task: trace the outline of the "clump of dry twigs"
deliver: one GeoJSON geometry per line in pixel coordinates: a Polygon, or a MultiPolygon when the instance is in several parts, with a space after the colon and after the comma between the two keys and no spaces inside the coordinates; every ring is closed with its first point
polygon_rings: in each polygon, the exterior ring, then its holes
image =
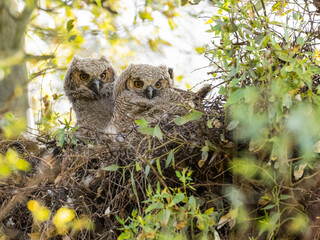
{"type": "Polygon", "coordinates": [[[117,239],[119,224],[116,217],[127,218],[135,208],[141,213],[145,207],[143,201],[147,198],[146,191],[147,185],[156,186],[158,181],[165,188],[181,188],[174,171],[187,167],[192,169],[194,182],[193,187],[197,190],[187,189],[195,196],[207,198],[208,205],[214,205],[214,195],[218,198],[221,193],[221,186],[231,179],[229,173],[224,171],[226,160],[232,152],[232,148],[225,132],[225,117],[223,105],[224,99],[219,97],[206,100],[199,110],[204,113],[200,120],[194,121],[178,126],[172,121],[159,124],[164,136],[163,141],[151,136],[143,135],[134,130],[140,142],[133,145],[132,142],[109,142],[101,143],[95,146],[88,144],[69,145],[62,149],[54,144],[49,145],[24,139],[10,140],[1,140],[0,145],[0,153],[4,155],[9,148],[15,149],[21,157],[31,163],[33,170],[27,173],[15,173],[6,179],[2,179],[0,183],[0,214],[1,232],[12,239],[26,239],[37,236],[43,239],[60,239],[61,236],[55,234],[52,222],[35,223],[27,206],[28,200],[35,200],[39,201],[53,212],[64,206],[75,210],[78,216],[87,216],[95,223],[95,229],[91,231],[82,231],[76,234],[71,234],[72,239],[117,239]],[[169,167],[165,166],[171,150],[174,158],[169,167]],[[103,168],[116,164],[117,169],[113,171],[107,171],[103,168]],[[212,144],[208,150],[204,152],[202,148],[206,145],[206,140],[212,144]],[[137,161],[141,169],[137,172],[136,165],[137,161]],[[160,168],[156,165],[157,160],[160,164],[160,168]]]}

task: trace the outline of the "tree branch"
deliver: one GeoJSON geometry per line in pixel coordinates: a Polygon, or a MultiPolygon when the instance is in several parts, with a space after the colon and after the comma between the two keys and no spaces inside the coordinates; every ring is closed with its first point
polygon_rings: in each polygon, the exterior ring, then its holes
{"type": "MultiPolygon", "coordinates": [[[[0,68],[9,67],[23,63],[29,61],[33,60],[38,61],[50,59],[55,58],[55,56],[53,55],[43,55],[37,56],[39,55],[33,55],[27,54],[22,50],[18,51],[14,52],[16,53],[10,54],[10,57],[8,57],[0,58],[0,68]]],[[[7,55],[8,55],[8,53],[4,54],[7,55]]],[[[1,53],[0,55],[1,57],[1,53]]]]}

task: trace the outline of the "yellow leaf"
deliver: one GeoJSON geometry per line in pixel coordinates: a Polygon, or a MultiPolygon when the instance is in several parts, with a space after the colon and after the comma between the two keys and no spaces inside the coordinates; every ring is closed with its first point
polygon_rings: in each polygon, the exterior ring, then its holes
{"type": "Polygon", "coordinates": [[[8,119],[8,124],[4,129],[4,131],[6,138],[10,138],[10,139],[18,137],[25,128],[26,126],[26,121],[23,119],[16,119],[12,118],[14,119],[8,119]]]}
{"type": "Polygon", "coordinates": [[[5,178],[9,177],[12,172],[10,168],[10,167],[5,164],[0,163],[0,177],[5,178]]]}
{"type": "MultiPolygon", "coordinates": [[[[30,240],[40,240],[41,238],[41,233],[40,232],[36,232],[34,233],[28,233],[28,235],[30,238],[30,240]]],[[[0,239],[1,240],[1,237],[0,239]]]]}
{"type": "Polygon", "coordinates": [[[186,83],[185,85],[187,88],[188,89],[192,88],[191,87],[190,84],[186,83]]]}
{"type": "Polygon", "coordinates": [[[227,223],[229,222],[231,226],[231,228],[232,228],[238,215],[238,208],[234,208],[236,209],[230,209],[229,213],[228,213],[220,218],[220,220],[219,220],[217,229],[219,229],[227,223]]]}
{"type": "Polygon", "coordinates": [[[19,170],[28,171],[29,171],[31,166],[30,163],[23,159],[18,159],[17,164],[16,162],[16,166],[19,170]]]}
{"type": "Polygon", "coordinates": [[[90,219],[87,217],[84,216],[80,218],[75,220],[72,224],[72,228],[77,231],[81,231],[85,229],[88,230],[93,230],[94,228],[94,224],[91,219],[90,219]]]}
{"type": "Polygon", "coordinates": [[[71,221],[72,221],[75,216],[75,214],[74,210],[64,207],[63,207],[59,209],[53,218],[53,223],[54,223],[56,227],[64,226],[67,223],[71,221]]]}
{"type": "Polygon", "coordinates": [[[14,167],[14,165],[15,167],[17,163],[19,158],[17,153],[12,149],[8,149],[7,153],[6,154],[6,158],[7,162],[9,165],[14,167]]]}
{"type": "Polygon", "coordinates": [[[206,213],[204,214],[209,215],[213,213],[214,208],[213,207],[208,209],[204,212],[206,213]]]}
{"type": "Polygon", "coordinates": [[[168,18],[168,22],[170,26],[171,30],[173,30],[178,26],[173,19],[174,18],[168,18]]]}
{"type": "Polygon", "coordinates": [[[35,200],[30,200],[27,204],[27,208],[32,212],[33,212],[40,208],[40,204],[35,200]]]}
{"type": "Polygon", "coordinates": [[[203,160],[199,160],[198,164],[199,168],[203,168],[202,167],[205,163],[205,161],[203,160]]]}
{"type": "Polygon", "coordinates": [[[147,19],[151,21],[153,20],[153,16],[152,18],[150,11],[149,13],[148,8],[145,8],[145,11],[139,11],[139,15],[140,17],[143,21],[147,19]]]}
{"type": "Polygon", "coordinates": [[[65,225],[58,225],[60,226],[56,226],[58,234],[62,235],[66,235],[67,234],[69,230],[69,226],[65,225]]]}
{"type": "Polygon", "coordinates": [[[175,77],[175,80],[179,82],[181,82],[183,78],[183,75],[179,75],[175,77]]]}
{"type": "Polygon", "coordinates": [[[214,22],[213,19],[214,18],[212,18],[208,19],[205,23],[206,24],[210,24],[214,22]]]}
{"type": "Polygon", "coordinates": [[[197,53],[201,54],[207,50],[203,47],[196,47],[195,50],[197,53]]]}
{"type": "Polygon", "coordinates": [[[33,212],[33,215],[36,220],[41,222],[44,221],[48,220],[50,215],[50,211],[47,207],[41,206],[39,207],[41,208],[39,208],[33,212]]]}
{"type": "Polygon", "coordinates": [[[179,230],[183,228],[187,225],[187,221],[183,221],[179,222],[176,226],[176,229],[179,230]]]}

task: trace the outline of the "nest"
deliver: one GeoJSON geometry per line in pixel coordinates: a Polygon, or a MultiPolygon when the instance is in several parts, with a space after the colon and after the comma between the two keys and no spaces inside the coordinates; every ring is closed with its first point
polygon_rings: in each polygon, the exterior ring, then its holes
{"type": "MultiPolygon", "coordinates": [[[[64,206],[75,210],[78,217],[85,216],[89,217],[95,224],[95,229],[91,231],[86,230],[69,234],[72,239],[118,239],[120,225],[116,217],[127,218],[135,208],[141,213],[145,207],[143,201],[147,199],[146,190],[150,185],[154,189],[159,182],[163,188],[182,188],[176,177],[175,171],[187,167],[192,169],[193,186],[197,190],[187,189],[188,192],[194,196],[203,198],[205,203],[202,207],[207,209],[213,206],[221,192],[221,185],[225,184],[231,179],[230,174],[223,172],[224,166],[232,151],[232,145],[228,139],[224,126],[225,115],[223,105],[223,97],[208,99],[201,107],[203,114],[200,120],[192,121],[180,126],[176,125],[173,121],[159,124],[164,136],[163,141],[151,136],[143,135],[135,129],[135,133],[138,137],[139,143],[134,145],[128,142],[107,142],[95,146],[83,144],[61,148],[52,143],[44,145],[39,142],[34,142],[24,139],[18,139],[13,141],[5,140],[0,141],[0,153],[5,154],[9,148],[15,149],[21,157],[28,161],[32,166],[32,171],[25,173],[18,172],[0,182],[0,232],[10,239],[28,239],[37,236],[42,239],[62,239],[60,235],[54,233],[52,221],[35,224],[33,217],[27,206],[27,202],[31,200],[37,200],[54,212],[64,206]],[[215,151],[210,150],[204,154],[201,148],[206,145],[206,141],[210,141],[215,151]],[[170,151],[174,151],[174,162],[169,166],[165,166],[170,151]],[[118,169],[114,171],[106,171],[102,169],[111,165],[117,165],[118,169]],[[136,166],[138,162],[141,169],[137,171],[136,166]]],[[[222,211],[221,204],[215,208],[222,211]]],[[[227,239],[226,231],[221,234],[227,239]]]]}

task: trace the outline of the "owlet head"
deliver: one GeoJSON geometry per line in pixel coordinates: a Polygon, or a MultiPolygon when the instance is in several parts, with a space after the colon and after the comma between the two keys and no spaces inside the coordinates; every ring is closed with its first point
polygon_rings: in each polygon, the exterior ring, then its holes
{"type": "Polygon", "coordinates": [[[109,83],[114,82],[117,77],[117,73],[113,67],[111,61],[104,56],[102,56],[99,58],[82,58],[75,55],[72,60],[64,78],[65,84],[65,89],[75,90],[80,87],[86,88],[94,93],[99,95],[99,91],[103,88],[104,85],[109,83]]]}
{"type": "Polygon", "coordinates": [[[173,72],[171,68],[168,69],[166,66],[160,66],[156,67],[151,65],[145,64],[131,64],[122,72],[118,79],[116,83],[115,90],[115,97],[119,94],[124,91],[133,91],[140,96],[150,100],[156,97],[161,95],[161,90],[172,87],[173,83],[173,72]]]}

